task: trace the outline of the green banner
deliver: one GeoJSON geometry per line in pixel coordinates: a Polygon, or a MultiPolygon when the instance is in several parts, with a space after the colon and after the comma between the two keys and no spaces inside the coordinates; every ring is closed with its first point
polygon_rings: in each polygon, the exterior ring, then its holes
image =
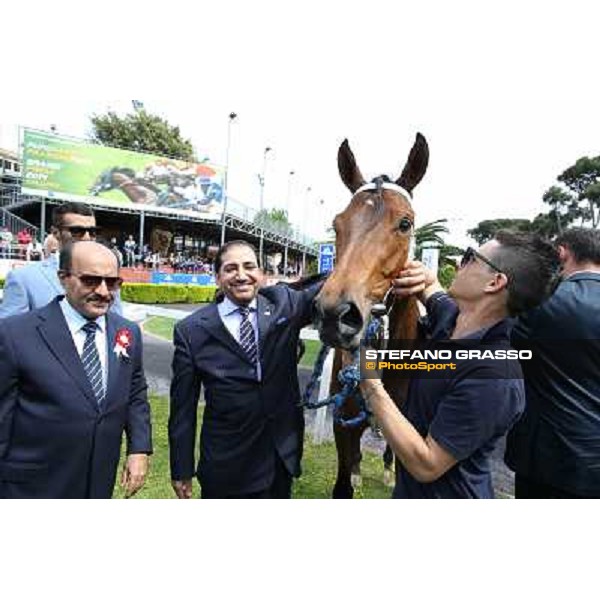
{"type": "Polygon", "coordinates": [[[206,163],[193,163],[94,144],[49,133],[25,129],[24,136],[22,192],[27,194],[113,206],[128,206],[132,208],[146,208],[160,212],[192,212],[197,215],[201,213],[203,217],[216,218],[221,214],[223,189],[222,185],[224,170],[220,167],[206,163]]]}

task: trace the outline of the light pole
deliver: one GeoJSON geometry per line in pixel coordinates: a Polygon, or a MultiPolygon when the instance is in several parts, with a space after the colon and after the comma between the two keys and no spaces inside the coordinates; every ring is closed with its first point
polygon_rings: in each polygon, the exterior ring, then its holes
{"type": "Polygon", "coordinates": [[[267,146],[264,150],[262,174],[259,178],[261,187],[260,196],[260,210],[259,212],[261,221],[259,221],[260,231],[259,260],[262,268],[264,264],[264,225],[265,215],[263,215],[264,205],[264,193],[266,173],[267,155],[273,148],[267,146]]]}
{"type": "Polygon", "coordinates": [[[227,134],[226,161],[224,178],[223,201],[223,207],[221,229],[221,247],[225,242],[226,214],[228,199],[228,183],[229,161],[231,134],[231,126],[233,121],[237,118],[237,114],[232,111],[229,115],[227,134]]]}
{"type": "MultiPolygon", "coordinates": [[[[323,224],[324,218],[324,206],[325,202],[323,198],[318,201],[319,205],[319,206],[318,214],[319,212],[318,224],[319,222],[323,228],[324,226],[324,222],[323,224]]],[[[317,235],[320,235],[320,233],[317,229],[317,235]]],[[[320,241],[324,241],[322,240],[317,240],[320,241]]]]}
{"type": "Polygon", "coordinates": [[[290,201],[292,182],[293,177],[295,174],[295,170],[290,170],[289,174],[285,213],[288,226],[286,226],[285,237],[284,262],[284,271],[283,269],[284,276],[286,275],[288,266],[288,257],[289,235],[288,227],[290,224],[289,215],[290,205],[290,201]]]}
{"type": "Polygon", "coordinates": [[[306,231],[307,229],[307,221],[308,207],[310,203],[310,196],[312,189],[311,185],[306,188],[306,194],[305,201],[303,209],[302,230],[302,242],[303,246],[302,263],[302,276],[305,277],[306,265],[306,257],[307,235],[306,231]]]}
{"type": "Polygon", "coordinates": [[[286,208],[285,206],[286,215],[288,215],[290,210],[290,200],[291,196],[292,180],[295,174],[295,170],[290,170],[288,180],[288,184],[286,200],[286,208]]]}
{"type": "Polygon", "coordinates": [[[289,174],[288,181],[288,190],[287,197],[285,201],[285,215],[287,222],[285,233],[285,249],[283,257],[283,274],[285,275],[287,272],[287,252],[290,241],[290,237],[289,228],[291,224],[289,215],[290,213],[290,197],[292,193],[292,179],[297,172],[292,170],[289,174]]]}
{"type": "Polygon", "coordinates": [[[264,150],[263,163],[262,174],[260,180],[261,185],[260,204],[260,211],[264,210],[264,191],[266,180],[265,181],[266,173],[267,157],[268,153],[273,149],[267,146],[264,150]]]}

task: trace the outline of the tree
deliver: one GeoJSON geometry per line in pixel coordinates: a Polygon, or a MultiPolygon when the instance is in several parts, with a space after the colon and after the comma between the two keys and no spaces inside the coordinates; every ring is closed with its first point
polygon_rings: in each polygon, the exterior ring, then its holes
{"type": "Polygon", "coordinates": [[[291,236],[293,229],[288,219],[287,210],[273,208],[269,210],[264,209],[257,212],[253,220],[253,223],[262,228],[270,230],[281,235],[291,236]]]}
{"type": "Polygon", "coordinates": [[[179,128],[171,125],[165,120],[158,116],[150,114],[143,109],[120,118],[115,112],[110,111],[104,115],[92,115],[91,120],[93,128],[92,138],[95,142],[121,148],[150,153],[188,161],[195,162],[192,144],[189,140],[182,138],[179,128]]]}
{"type": "Polygon", "coordinates": [[[455,265],[455,257],[461,257],[464,253],[464,249],[454,245],[444,244],[440,249],[439,262],[441,270],[443,265],[455,265]],[[453,257],[452,259],[449,257],[453,257]]]}
{"type": "Polygon", "coordinates": [[[419,253],[424,244],[434,247],[440,247],[444,245],[444,239],[440,236],[450,233],[446,225],[447,219],[443,218],[423,225],[415,230],[415,240],[417,251],[419,253]]]}
{"type": "Polygon", "coordinates": [[[438,273],[438,279],[440,283],[445,290],[449,289],[456,275],[456,268],[449,264],[440,266],[438,273]]]}
{"type": "Polygon", "coordinates": [[[532,223],[527,219],[513,219],[504,218],[500,219],[494,219],[481,221],[476,227],[468,230],[467,234],[475,240],[480,245],[492,239],[497,231],[503,229],[509,229],[514,231],[525,232],[531,231],[532,223]]]}
{"type": "Polygon", "coordinates": [[[554,209],[553,215],[557,222],[557,228],[559,232],[566,226],[578,220],[580,226],[588,224],[596,228],[600,223],[600,156],[594,158],[584,157],[577,160],[575,164],[565,170],[557,179],[566,189],[553,185],[544,195],[542,199],[554,209]]]}

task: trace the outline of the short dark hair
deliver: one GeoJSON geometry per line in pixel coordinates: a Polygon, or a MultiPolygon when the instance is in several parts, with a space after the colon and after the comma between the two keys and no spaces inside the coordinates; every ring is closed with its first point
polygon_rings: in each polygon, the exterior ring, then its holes
{"type": "Polygon", "coordinates": [[[257,258],[257,262],[259,261],[257,252],[254,246],[248,242],[244,240],[233,240],[226,243],[220,247],[215,257],[214,264],[214,269],[216,274],[218,274],[222,265],[223,261],[223,257],[226,252],[233,247],[238,246],[243,246],[249,248],[254,253],[257,258]]]}
{"type": "MultiPolygon", "coordinates": [[[[94,240],[77,240],[73,241],[69,241],[61,247],[59,255],[59,271],[70,272],[72,267],[72,263],[73,249],[75,245],[89,243],[91,242],[103,246],[112,252],[110,248],[104,241],[94,240]]],[[[118,259],[115,255],[118,266],[120,267],[118,259]]]]}
{"type": "Polygon", "coordinates": [[[578,227],[574,227],[565,231],[558,235],[555,241],[556,246],[563,246],[570,250],[576,262],[580,263],[589,262],[596,264],[600,264],[600,230],[590,228],[578,227]]]}
{"type": "Polygon", "coordinates": [[[52,224],[56,229],[61,229],[66,214],[78,214],[78,215],[94,217],[94,211],[90,206],[84,203],[76,202],[68,202],[54,208],[52,215],[52,224]]]}
{"type": "Polygon", "coordinates": [[[535,307],[549,296],[559,266],[558,253],[553,245],[536,234],[518,232],[507,230],[499,230],[493,238],[501,245],[494,250],[490,258],[494,263],[508,278],[507,290],[508,294],[507,308],[510,316],[516,316],[535,307]]]}

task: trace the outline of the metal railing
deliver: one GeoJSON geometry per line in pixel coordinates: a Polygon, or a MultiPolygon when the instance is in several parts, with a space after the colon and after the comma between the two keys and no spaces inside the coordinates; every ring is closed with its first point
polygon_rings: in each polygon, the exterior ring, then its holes
{"type": "Polygon", "coordinates": [[[33,225],[27,221],[13,214],[4,208],[0,207],[0,226],[5,227],[15,236],[24,229],[29,229],[33,239],[39,239],[39,228],[33,225]]]}
{"type": "Polygon", "coordinates": [[[295,242],[308,246],[312,246],[316,243],[314,239],[300,231],[300,229],[291,225],[270,219],[266,213],[260,214],[258,210],[245,205],[230,197],[229,196],[227,206],[227,213],[237,217],[255,225],[272,233],[286,237],[295,242]]]}

